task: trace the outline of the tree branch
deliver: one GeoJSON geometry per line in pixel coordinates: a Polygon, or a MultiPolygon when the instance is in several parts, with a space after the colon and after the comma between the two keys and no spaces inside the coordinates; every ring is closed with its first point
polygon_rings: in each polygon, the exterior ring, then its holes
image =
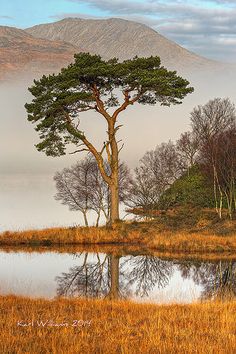
{"type": "Polygon", "coordinates": [[[124,142],[119,149],[118,152],[119,154],[120,152],[123,148],[124,146],[124,142]]]}
{"type": "Polygon", "coordinates": [[[81,140],[82,140],[85,145],[86,145],[89,150],[94,156],[96,160],[100,171],[103,178],[104,178],[105,182],[109,184],[111,183],[111,179],[110,176],[108,176],[105,169],[103,157],[101,155],[97,150],[92,144],[91,141],[90,143],[84,135],[81,140]]]}
{"type": "Polygon", "coordinates": [[[107,142],[105,146],[106,148],[107,156],[109,165],[111,166],[111,153],[109,149],[110,142],[107,142]]]}
{"type": "Polygon", "coordinates": [[[96,106],[89,106],[82,108],[77,111],[79,112],[83,112],[91,110],[96,110],[96,106]]]}
{"type": "Polygon", "coordinates": [[[76,150],[72,152],[68,153],[70,154],[74,154],[80,152],[87,151],[88,152],[91,150],[84,148],[82,149],[76,150]]]}
{"type": "Polygon", "coordinates": [[[67,113],[66,115],[67,125],[66,127],[68,132],[77,138],[81,140],[91,153],[92,153],[96,160],[100,171],[106,183],[110,184],[111,183],[111,179],[110,176],[107,175],[104,165],[104,161],[102,155],[101,155],[90,141],[88,141],[84,134],[80,131],[79,131],[74,127],[70,117],[67,113]]]}
{"type": "Polygon", "coordinates": [[[96,112],[98,112],[104,116],[107,121],[109,121],[111,118],[107,111],[106,110],[104,106],[104,104],[100,97],[100,94],[99,89],[98,89],[96,84],[93,84],[92,87],[92,89],[97,106],[97,107],[94,108],[98,111],[96,112]]]}
{"type": "Polygon", "coordinates": [[[112,116],[112,118],[115,122],[116,121],[118,114],[123,111],[128,107],[126,106],[132,105],[140,98],[143,93],[142,91],[138,91],[140,92],[132,99],[130,99],[130,97],[129,93],[133,90],[129,89],[131,90],[126,90],[123,92],[124,96],[124,101],[122,105],[117,109],[115,111],[112,116]]]}

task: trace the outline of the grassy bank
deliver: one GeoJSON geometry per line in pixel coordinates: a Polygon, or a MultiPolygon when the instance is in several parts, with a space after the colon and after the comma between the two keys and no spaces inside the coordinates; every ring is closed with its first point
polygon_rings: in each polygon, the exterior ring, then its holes
{"type": "Polygon", "coordinates": [[[36,246],[50,246],[88,244],[125,244],[136,245],[139,247],[146,247],[157,251],[203,253],[211,253],[236,252],[236,229],[235,224],[229,223],[214,229],[204,228],[196,228],[182,229],[166,227],[155,221],[153,222],[146,222],[122,223],[111,229],[103,227],[96,228],[92,227],[87,228],[83,227],[61,228],[55,228],[39,230],[33,230],[14,232],[4,232],[0,234],[0,246],[19,246],[23,245],[36,246]]]}
{"type": "Polygon", "coordinates": [[[62,354],[75,353],[155,353],[234,353],[236,349],[236,329],[235,324],[236,302],[210,303],[187,305],[155,305],[135,304],[127,302],[113,302],[97,300],[72,300],[60,299],[51,301],[47,300],[35,300],[12,296],[5,297],[0,296],[0,353],[58,353],[62,354]],[[40,321],[46,323],[44,327],[39,325],[40,321]],[[49,319],[54,326],[49,326],[49,319]],[[54,324],[64,324],[58,327],[54,324]]]}

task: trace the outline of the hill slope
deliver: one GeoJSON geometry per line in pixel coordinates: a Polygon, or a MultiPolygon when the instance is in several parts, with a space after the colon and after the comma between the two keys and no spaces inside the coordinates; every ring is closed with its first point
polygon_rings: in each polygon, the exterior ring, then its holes
{"type": "Polygon", "coordinates": [[[0,80],[1,80],[7,77],[14,77],[20,73],[27,73],[27,75],[32,75],[37,76],[45,73],[54,72],[58,70],[64,65],[73,60],[74,53],[79,51],[73,45],[59,41],[52,41],[44,39],[35,38],[24,31],[19,29],[5,26],[0,26],[0,80]]]}
{"type": "Polygon", "coordinates": [[[163,64],[170,68],[187,70],[187,68],[194,69],[207,69],[212,67],[216,68],[222,65],[221,64],[204,58],[192,53],[173,42],[167,39],[154,30],[145,25],[131,21],[113,18],[104,20],[96,20],[72,18],[68,18],[57,22],[38,25],[25,30],[35,37],[51,40],[61,40],[72,44],[78,47],[83,48],[87,51],[99,54],[106,59],[116,57],[122,60],[132,58],[136,55],[143,57],[153,55],[157,55],[161,57],[163,64]]]}

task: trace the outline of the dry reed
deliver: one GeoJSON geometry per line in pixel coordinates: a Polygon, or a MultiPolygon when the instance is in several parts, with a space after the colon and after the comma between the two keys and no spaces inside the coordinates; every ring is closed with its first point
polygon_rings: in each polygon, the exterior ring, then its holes
{"type": "Polygon", "coordinates": [[[143,223],[129,224],[124,223],[112,229],[108,229],[104,227],[91,227],[87,228],[83,227],[61,228],[54,228],[39,230],[17,231],[13,232],[7,231],[0,234],[0,246],[18,246],[22,245],[39,246],[89,244],[124,244],[137,245],[141,247],[146,247],[154,249],[158,251],[198,253],[210,253],[236,252],[236,229],[231,233],[224,235],[219,235],[211,231],[207,230],[201,232],[197,231],[193,231],[189,232],[185,230],[181,231],[161,231],[153,224],[143,223]]]}
{"type": "Polygon", "coordinates": [[[74,299],[38,300],[13,296],[0,296],[0,353],[60,354],[99,353],[103,354],[124,353],[134,354],[143,353],[180,354],[187,353],[202,353],[232,354],[236,352],[236,328],[235,324],[236,302],[208,303],[185,305],[160,305],[142,304],[120,301],[74,299]],[[45,322],[45,326],[40,325],[40,321],[45,322]]]}

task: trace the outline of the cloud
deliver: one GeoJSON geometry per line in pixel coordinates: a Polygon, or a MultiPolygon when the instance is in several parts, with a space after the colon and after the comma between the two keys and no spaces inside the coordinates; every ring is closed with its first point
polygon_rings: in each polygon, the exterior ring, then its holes
{"type": "Polygon", "coordinates": [[[106,12],[112,14],[139,14],[151,15],[155,12],[158,14],[165,13],[173,11],[177,11],[179,14],[183,14],[189,11],[193,11],[194,7],[190,3],[187,5],[183,2],[176,2],[168,1],[170,2],[164,1],[166,2],[155,0],[147,0],[142,2],[138,1],[116,0],[111,1],[109,0],[68,0],[71,2],[89,5],[90,7],[98,9],[106,12]]]}
{"type": "MultiPolygon", "coordinates": [[[[235,7],[236,5],[235,0],[211,0],[212,3],[223,5],[224,4],[230,4],[230,5],[235,7]]],[[[200,0],[203,2],[206,0],[200,0]]]]}
{"type": "Polygon", "coordinates": [[[14,20],[14,18],[10,16],[4,15],[0,15],[0,19],[14,20]]]}
{"type": "Polygon", "coordinates": [[[62,12],[48,17],[50,18],[60,20],[66,18],[72,18],[89,19],[104,19],[105,17],[90,15],[92,14],[76,13],[70,13],[62,12]]]}

